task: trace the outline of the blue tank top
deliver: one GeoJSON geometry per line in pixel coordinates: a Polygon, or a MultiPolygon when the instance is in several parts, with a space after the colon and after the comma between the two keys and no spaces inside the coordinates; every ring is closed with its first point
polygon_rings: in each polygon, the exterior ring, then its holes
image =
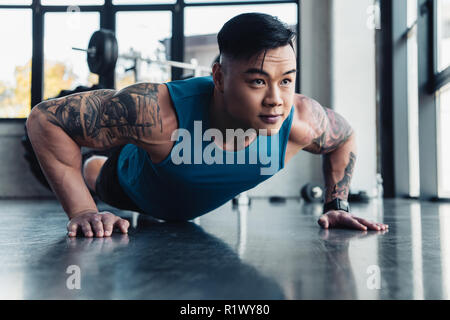
{"type": "Polygon", "coordinates": [[[120,153],[117,168],[119,182],[124,191],[143,212],[163,220],[189,220],[202,215],[224,204],[242,192],[252,188],[269,178],[284,167],[285,153],[295,108],[291,107],[290,114],[284,121],[278,133],[272,136],[260,135],[245,148],[237,151],[228,151],[221,149],[206,133],[209,126],[208,108],[212,98],[214,86],[212,77],[199,77],[186,80],[175,81],[166,83],[177,115],[180,129],[171,152],[162,162],[153,163],[145,150],[132,144],[127,144],[120,153]],[[190,134],[193,139],[184,139],[190,134]]]}

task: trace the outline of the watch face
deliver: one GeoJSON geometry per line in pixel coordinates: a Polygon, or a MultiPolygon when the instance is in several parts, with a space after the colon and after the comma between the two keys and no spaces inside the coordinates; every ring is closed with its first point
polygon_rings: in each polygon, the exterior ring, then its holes
{"type": "Polygon", "coordinates": [[[348,207],[348,202],[346,201],[340,201],[339,203],[341,208],[343,208],[347,209],[348,207]]]}
{"type": "Polygon", "coordinates": [[[339,204],[340,210],[344,210],[348,212],[348,202],[346,201],[342,201],[344,200],[338,202],[339,204]]]}
{"type": "Polygon", "coordinates": [[[349,212],[349,205],[347,201],[337,198],[324,205],[324,211],[337,210],[341,210],[349,212]]]}

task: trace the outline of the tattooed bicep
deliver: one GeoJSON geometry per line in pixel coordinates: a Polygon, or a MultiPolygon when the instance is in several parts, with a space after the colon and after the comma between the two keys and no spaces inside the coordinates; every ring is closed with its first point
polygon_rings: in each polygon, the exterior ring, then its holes
{"type": "Polygon", "coordinates": [[[118,91],[114,90],[98,90],[75,94],[61,98],[47,101],[36,106],[45,115],[47,120],[53,124],[60,127],[73,139],[80,145],[98,148],[108,148],[112,146],[146,140],[156,132],[163,133],[163,125],[158,97],[158,85],[149,83],[138,83],[118,91]]]}
{"type": "Polygon", "coordinates": [[[316,101],[312,99],[309,99],[308,104],[308,121],[312,133],[311,137],[312,139],[311,144],[304,148],[303,149],[309,152],[317,154],[326,154],[333,151],[343,144],[349,139],[353,132],[352,128],[344,118],[339,114],[331,109],[322,106],[316,101]]]}

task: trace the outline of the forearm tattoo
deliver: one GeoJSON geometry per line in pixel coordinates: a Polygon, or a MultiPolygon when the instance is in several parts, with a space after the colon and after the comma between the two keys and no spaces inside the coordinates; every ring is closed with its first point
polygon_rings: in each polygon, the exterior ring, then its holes
{"type": "Polygon", "coordinates": [[[134,142],[150,137],[154,129],[159,127],[161,133],[163,128],[158,99],[158,84],[140,83],[125,88],[119,91],[104,89],[70,95],[66,97],[47,101],[36,106],[46,115],[49,122],[60,127],[73,139],[81,145],[99,148],[106,148],[116,145],[125,141],[134,142]]]}
{"type": "Polygon", "coordinates": [[[304,150],[316,154],[326,154],[333,151],[346,142],[353,133],[352,129],[345,119],[337,113],[330,109],[323,107],[319,104],[315,102],[312,105],[312,110],[313,116],[311,121],[315,122],[311,125],[317,130],[318,136],[314,138],[311,145],[307,146],[304,150]]]}
{"type": "Polygon", "coordinates": [[[350,185],[351,181],[356,160],[356,155],[351,151],[349,155],[349,160],[347,165],[344,171],[344,176],[340,181],[336,182],[333,181],[332,163],[333,159],[331,154],[324,155],[323,160],[323,169],[325,178],[326,188],[326,202],[330,201],[334,199],[339,198],[344,200],[348,199],[350,185]]]}

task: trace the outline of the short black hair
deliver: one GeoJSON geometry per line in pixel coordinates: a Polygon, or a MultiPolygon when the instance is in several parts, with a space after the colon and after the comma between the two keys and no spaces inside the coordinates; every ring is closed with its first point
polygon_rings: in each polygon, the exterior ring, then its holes
{"type": "Polygon", "coordinates": [[[225,55],[234,59],[244,59],[248,60],[255,55],[261,52],[287,45],[289,44],[294,49],[293,40],[296,34],[276,17],[267,14],[257,13],[245,13],[234,17],[226,22],[218,34],[217,38],[219,47],[220,55],[225,55]]]}

